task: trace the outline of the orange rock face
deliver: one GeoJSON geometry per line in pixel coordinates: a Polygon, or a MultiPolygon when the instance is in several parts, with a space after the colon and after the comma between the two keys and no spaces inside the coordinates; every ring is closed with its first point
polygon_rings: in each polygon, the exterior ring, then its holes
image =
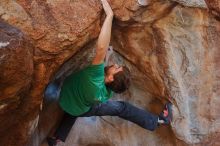
{"type": "Polygon", "coordinates": [[[0,68],[1,72],[1,84],[0,94],[2,119],[0,124],[1,134],[1,145],[24,145],[33,132],[35,131],[39,121],[38,117],[40,108],[42,107],[44,89],[47,84],[53,77],[55,73],[62,64],[78,51],[87,43],[97,37],[100,29],[100,18],[101,4],[97,1],[91,2],[90,0],[81,2],[79,1],[59,1],[55,2],[51,1],[46,2],[40,1],[20,1],[1,1],[0,3],[1,19],[7,23],[8,23],[1,27],[1,32],[9,32],[8,34],[16,36],[9,36],[6,39],[7,34],[1,35],[1,48],[1,55],[2,59],[0,68]],[[6,28],[9,23],[14,27],[19,29],[28,39],[28,42],[32,45],[26,46],[22,41],[21,34],[17,35],[12,32],[10,32],[12,28],[6,28]],[[13,45],[8,43],[10,39],[14,40],[13,45]],[[18,137],[13,140],[11,140],[11,137],[18,137]],[[8,129],[7,134],[5,131],[8,129]]]}
{"type": "Polygon", "coordinates": [[[219,20],[220,18],[220,1],[218,0],[205,0],[207,4],[207,5],[213,14],[217,16],[219,20]]]}
{"type": "MultiPolygon", "coordinates": [[[[159,1],[149,0],[148,6],[142,6],[135,0],[109,0],[115,15],[113,27],[111,44],[115,51],[110,60],[126,65],[132,70],[132,85],[128,92],[121,95],[115,95],[115,99],[125,100],[155,113],[159,113],[163,104],[169,96],[173,98],[174,108],[174,120],[170,127],[160,127],[154,132],[147,131],[129,122],[114,117],[107,117],[101,118],[97,117],[83,118],[78,119],[67,140],[66,145],[76,144],[77,146],[102,145],[138,146],[143,145],[177,145],[182,146],[194,145],[198,146],[203,145],[219,145],[220,117],[219,113],[220,79],[219,72],[220,65],[219,61],[220,55],[220,37],[219,4],[218,0],[206,0],[206,4],[210,10],[214,11],[215,17],[206,10],[205,1],[201,0],[186,1],[182,0],[159,1]]],[[[95,40],[99,33],[104,17],[99,0],[68,1],[64,0],[54,1],[24,0],[11,1],[0,1],[0,124],[0,145],[33,146],[39,146],[48,134],[57,124],[62,114],[56,104],[43,98],[43,93],[46,85],[56,77],[65,76],[89,64],[94,54],[95,40]]]]}
{"type": "Polygon", "coordinates": [[[34,71],[33,66],[33,46],[31,46],[27,39],[24,35],[19,29],[15,28],[0,20],[0,102],[0,115],[1,127],[0,134],[3,139],[1,141],[4,145],[4,140],[7,140],[6,136],[8,137],[13,135],[13,131],[11,131],[14,124],[18,124],[22,120],[22,115],[18,111],[23,112],[19,110],[21,104],[22,106],[22,101],[26,99],[27,94],[30,90],[33,75],[34,71]]]}
{"type": "Polygon", "coordinates": [[[0,79],[1,85],[1,91],[0,96],[2,100],[9,100],[15,96],[23,90],[28,87],[31,81],[32,81],[33,67],[33,49],[25,38],[23,33],[19,30],[1,21],[0,27],[1,31],[0,39],[1,39],[0,47],[1,49],[1,81],[0,79]]]}

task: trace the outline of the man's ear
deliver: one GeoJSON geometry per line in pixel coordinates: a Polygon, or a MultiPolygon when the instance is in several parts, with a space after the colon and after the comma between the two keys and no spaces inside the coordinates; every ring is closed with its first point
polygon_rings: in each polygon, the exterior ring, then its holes
{"type": "Polygon", "coordinates": [[[110,83],[110,82],[114,81],[114,79],[113,75],[108,75],[106,78],[106,83],[110,83]]]}
{"type": "Polygon", "coordinates": [[[110,82],[114,81],[114,79],[113,75],[106,75],[105,78],[105,83],[112,83],[110,82]]]}
{"type": "Polygon", "coordinates": [[[113,75],[109,75],[109,81],[112,82],[114,81],[114,79],[113,75]]]}

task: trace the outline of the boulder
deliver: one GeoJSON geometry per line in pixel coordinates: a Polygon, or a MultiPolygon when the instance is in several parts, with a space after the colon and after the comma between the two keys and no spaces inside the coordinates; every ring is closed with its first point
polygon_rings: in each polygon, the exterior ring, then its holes
{"type": "MultiPolygon", "coordinates": [[[[219,111],[219,75],[220,41],[219,2],[215,1],[192,0],[188,1],[180,0],[169,0],[165,1],[151,0],[147,1],[129,0],[108,0],[115,14],[112,32],[111,44],[115,50],[110,58],[110,62],[116,62],[122,65],[126,65],[131,71],[132,84],[128,91],[120,95],[115,94],[113,100],[124,100],[158,115],[162,109],[164,104],[170,97],[173,104],[174,119],[171,126],[161,126],[154,132],[147,131],[130,122],[114,117],[99,117],[79,118],[67,138],[66,145],[86,146],[99,145],[139,146],[144,145],[187,146],[220,145],[219,140],[220,136],[219,131],[220,116],[219,111]],[[209,13],[208,9],[212,11],[216,17],[209,13]]],[[[32,146],[47,145],[43,142],[48,135],[53,133],[62,117],[62,111],[58,106],[56,100],[50,101],[44,98],[44,91],[48,83],[57,78],[63,79],[71,73],[83,68],[89,64],[94,56],[94,50],[96,41],[105,16],[99,0],[74,1],[70,0],[49,1],[27,0],[0,1],[0,121],[0,145],[15,146],[32,146]]]]}
{"type": "Polygon", "coordinates": [[[23,111],[19,109],[28,97],[28,94],[31,88],[31,84],[33,80],[34,69],[33,60],[33,46],[29,42],[29,41],[22,32],[18,29],[1,20],[0,21],[0,122],[1,120],[0,129],[0,135],[1,139],[0,141],[4,143],[5,140],[9,140],[10,138],[16,130],[12,129],[17,127],[21,133],[25,133],[25,131],[22,131],[21,127],[13,126],[20,123],[20,121],[24,120],[22,116],[23,115],[23,111]]]}

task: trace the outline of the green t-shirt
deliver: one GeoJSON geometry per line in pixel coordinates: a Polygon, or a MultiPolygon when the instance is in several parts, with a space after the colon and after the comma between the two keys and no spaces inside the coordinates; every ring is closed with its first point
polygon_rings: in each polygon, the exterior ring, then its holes
{"type": "Polygon", "coordinates": [[[65,80],[61,89],[59,104],[64,111],[74,116],[77,116],[82,114],[86,112],[90,109],[92,105],[97,103],[104,102],[109,99],[112,95],[112,91],[105,86],[104,77],[104,63],[97,65],[91,65],[82,70],[72,74],[68,77],[65,80]]]}

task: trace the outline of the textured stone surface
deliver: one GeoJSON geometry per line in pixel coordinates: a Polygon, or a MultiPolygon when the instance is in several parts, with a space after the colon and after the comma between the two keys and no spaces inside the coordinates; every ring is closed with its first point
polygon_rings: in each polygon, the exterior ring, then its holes
{"type": "Polygon", "coordinates": [[[205,0],[209,9],[210,9],[212,13],[218,17],[218,20],[220,20],[220,1],[218,0],[205,0]]]}
{"type": "MultiPolygon", "coordinates": [[[[17,65],[24,64],[22,68],[18,66],[10,69],[10,75],[17,72],[17,71],[25,69],[24,75],[20,78],[19,74],[15,77],[14,81],[7,81],[9,85],[13,83],[13,85],[9,86],[11,92],[16,92],[10,95],[13,102],[9,103],[3,99],[9,97],[6,94],[2,95],[1,100],[1,110],[4,114],[1,118],[6,120],[1,120],[0,124],[3,136],[0,137],[1,145],[24,145],[31,134],[35,131],[39,121],[39,111],[42,107],[43,97],[43,91],[49,80],[52,80],[55,73],[61,65],[79,50],[84,45],[98,36],[98,33],[100,29],[100,16],[101,6],[99,1],[92,1],[88,0],[83,2],[79,1],[37,1],[33,0],[29,1],[22,0],[16,1],[11,0],[7,1],[0,1],[0,13],[1,19],[18,28],[29,38],[29,42],[34,46],[26,49],[33,50],[33,57],[29,60],[29,56],[21,53],[18,57],[11,61],[11,66],[16,65],[13,61],[17,61],[17,65]],[[22,100],[18,97],[14,95],[20,94],[19,88],[25,89],[27,83],[32,86],[29,91],[24,92],[22,100]],[[34,68],[30,69],[26,68],[29,64],[25,62],[26,60],[34,64],[34,68]],[[32,79],[25,78],[25,74],[28,74],[29,72],[33,72],[32,79]],[[7,133],[4,132],[9,126],[10,128],[7,133]],[[14,111],[10,108],[15,107],[18,108],[14,111]],[[12,141],[11,137],[16,137],[12,141]],[[17,89],[13,89],[14,85],[17,89]],[[7,110],[7,113],[2,110],[7,110]],[[10,120],[14,122],[9,123],[10,120]]],[[[4,66],[8,65],[5,63],[2,69],[6,75],[4,66]]],[[[2,27],[3,31],[8,28],[2,27]]],[[[45,134],[49,130],[49,129],[44,131],[45,134]]],[[[14,55],[11,50],[10,55],[14,55]]],[[[4,56],[8,54],[0,54],[4,56]]]]}
{"type": "Polygon", "coordinates": [[[31,47],[28,43],[28,42],[24,37],[23,33],[19,30],[7,24],[2,21],[0,21],[0,55],[1,53],[0,60],[0,82],[1,86],[0,99],[10,102],[10,100],[14,97],[23,90],[28,87],[32,79],[33,69],[33,52],[31,47]]]}
{"type": "MultiPolygon", "coordinates": [[[[15,136],[13,132],[18,130],[26,136],[24,137],[20,136],[21,139],[26,138],[27,140],[25,129],[23,132],[20,126],[13,126],[26,119],[23,115],[22,110],[18,108],[24,103],[25,103],[24,99],[27,95],[30,89],[31,84],[34,71],[33,66],[33,52],[32,47],[25,36],[20,30],[15,28],[0,20],[0,122],[0,131],[1,143],[3,143],[9,139],[10,139],[10,136],[15,136]],[[12,130],[16,127],[17,129],[12,130]]],[[[13,139],[17,140],[20,138],[16,137],[13,139]]],[[[27,127],[22,127],[24,129],[27,127]]]]}
{"type": "Polygon", "coordinates": [[[207,8],[207,6],[204,0],[172,0],[175,1],[185,6],[193,7],[206,8],[207,8]]]}
{"type": "Polygon", "coordinates": [[[175,114],[175,119],[172,126],[174,131],[178,137],[188,143],[197,143],[202,141],[211,134],[219,132],[219,120],[218,105],[220,101],[219,98],[219,74],[218,76],[219,69],[215,67],[219,66],[219,64],[216,60],[219,55],[219,22],[213,19],[209,19],[209,15],[204,11],[197,9],[183,9],[180,7],[175,7],[169,17],[159,20],[154,26],[154,28],[160,36],[159,39],[161,43],[160,47],[166,55],[164,58],[167,63],[167,70],[164,72],[167,79],[166,85],[168,88],[170,93],[174,98],[177,104],[177,108],[175,114]],[[183,127],[185,128],[178,128],[183,127]]]}
{"type": "MultiPolygon", "coordinates": [[[[206,0],[207,5],[216,18],[204,8],[206,8],[204,1],[200,0],[183,1],[179,0],[172,1],[150,0],[148,6],[140,6],[136,0],[109,0],[115,14],[111,43],[116,51],[111,58],[120,64],[125,64],[132,70],[132,85],[129,91],[121,95],[115,95],[114,100],[125,100],[155,113],[159,113],[168,96],[172,96],[174,105],[174,121],[171,127],[161,127],[154,132],[147,131],[131,123],[118,118],[106,117],[79,118],[73,128],[67,140],[66,145],[83,146],[100,145],[111,146],[115,145],[126,146],[154,145],[181,146],[189,145],[204,146],[219,145],[220,132],[219,97],[219,78],[220,39],[219,4],[218,0],[206,0]]],[[[50,130],[54,130],[62,114],[55,101],[48,101],[43,98],[43,92],[48,82],[57,77],[66,76],[70,73],[88,65],[94,54],[95,40],[98,35],[104,17],[99,0],[70,1],[62,0],[57,1],[19,0],[0,1],[0,58],[0,131],[0,145],[39,146],[50,130]]]]}

